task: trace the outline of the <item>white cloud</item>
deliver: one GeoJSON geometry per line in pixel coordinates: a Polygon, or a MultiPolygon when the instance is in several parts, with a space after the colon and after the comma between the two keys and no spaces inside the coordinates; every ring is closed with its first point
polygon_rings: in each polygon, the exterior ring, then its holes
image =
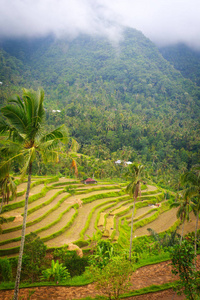
{"type": "Polygon", "coordinates": [[[120,36],[121,32],[121,26],[129,26],[140,30],[153,41],[159,45],[162,45],[179,42],[183,42],[194,47],[200,48],[200,0],[33,0],[0,0],[0,37],[28,37],[43,36],[52,33],[57,36],[61,36],[65,35],[73,37],[81,33],[85,33],[93,35],[105,35],[113,40],[117,40],[120,36]]]}

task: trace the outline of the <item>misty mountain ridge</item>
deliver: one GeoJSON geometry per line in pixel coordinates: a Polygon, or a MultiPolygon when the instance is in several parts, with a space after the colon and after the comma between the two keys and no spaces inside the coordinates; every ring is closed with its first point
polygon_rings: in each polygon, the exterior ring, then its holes
{"type": "MultiPolygon", "coordinates": [[[[1,55],[8,57],[10,54],[15,62],[9,66],[9,58],[3,67],[7,64],[7,74],[10,68],[11,78],[13,73],[20,74],[20,85],[23,84],[36,88],[40,86],[44,87],[45,91],[51,94],[53,90],[58,89],[58,94],[63,102],[63,97],[59,91],[58,85],[67,90],[67,85],[72,86],[76,81],[89,82],[93,82],[93,84],[100,78],[104,81],[113,81],[116,85],[116,90],[121,90],[126,89],[126,94],[144,93],[144,96],[154,96],[156,101],[162,91],[170,97],[178,97],[171,92],[176,81],[183,81],[182,77],[162,56],[156,46],[139,31],[131,29],[127,29],[124,34],[124,38],[120,41],[118,45],[113,46],[107,38],[96,38],[84,35],[70,41],[64,40],[57,40],[52,37],[48,37],[44,39],[8,41],[1,42],[1,47],[5,52],[1,55]]],[[[186,89],[181,82],[177,94],[181,94],[186,89]]],[[[6,72],[1,72],[1,82],[5,80],[2,76],[6,72]]],[[[186,86],[191,84],[187,81],[186,86]]],[[[123,99],[125,93],[123,92],[123,99]]]]}

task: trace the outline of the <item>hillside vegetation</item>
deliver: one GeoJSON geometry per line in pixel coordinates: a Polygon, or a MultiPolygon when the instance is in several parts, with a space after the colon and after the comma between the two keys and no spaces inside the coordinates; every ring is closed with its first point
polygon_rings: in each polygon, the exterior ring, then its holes
{"type": "Polygon", "coordinates": [[[184,77],[189,79],[193,82],[198,86],[200,86],[200,52],[197,50],[192,49],[187,46],[183,44],[179,44],[175,45],[161,48],[160,51],[164,58],[168,60],[171,64],[173,64],[176,69],[179,70],[184,77]]]}
{"type": "MultiPolygon", "coordinates": [[[[53,127],[65,123],[69,129],[70,134],[80,143],[80,152],[104,160],[112,160],[122,159],[134,161],[142,161],[155,181],[164,186],[178,187],[179,174],[199,161],[199,102],[200,94],[199,89],[192,81],[187,79],[168,62],[162,56],[156,46],[139,31],[126,28],[123,38],[119,43],[114,45],[106,39],[86,36],[80,36],[73,40],[57,40],[52,37],[34,40],[2,41],[0,55],[0,79],[3,83],[0,88],[1,106],[5,103],[8,96],[14,92],[21,94],[21,87],[44,88],[46,96],[45,104],[47,115],[47,126],[53,127]]],[[[79,171],[84,167],[80,162],[79,171]]]]}

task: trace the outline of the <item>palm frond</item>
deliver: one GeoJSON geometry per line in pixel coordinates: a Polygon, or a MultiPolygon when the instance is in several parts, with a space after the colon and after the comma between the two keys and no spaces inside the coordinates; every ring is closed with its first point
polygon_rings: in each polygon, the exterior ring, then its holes
{"type": "Polygon", "coordinates": [[[43,89],[39,89],[38,92],[38,97],[39,101],[38,105],[38,109],[37,113],[39,117],[41,122],[43,122],[43,121],[45,117],[45,111],[43,106],[44,98],[44,91],[43,89]]]}
{"type": "Polygon", "coordinates": [[[50,162],[54,162],[58,163],[59,161],[59,152],[54,150],[45,150],[47,151],[42,151],[40,152],[42,159],[43,162],[45,163],[50,162]]]}
{"type": "Polygon", "coordinates": [[[79,147],[80,147],[78,143],[75,139],[71,138],[71,151],[76,152],[78,151],[79,147]]]}
{"type": "Polygon", "coordinates": [[[16,104],[23,112],[24,110],[24,103],[23,103],[18,95],[14,95],[8,99],[8,103],[12,104],[16,104]]]}
{"type": "Polygon", "coordinates": [[[7,173],[8,175],[10,170],[11,164],[11,162],[3,163],[3,161],[0,165],[0,180],[4,179],[7,175],[7,173]]]}
{"type": "Polygon", "coordinates": [[[68,132],[66,127],[64,126],[66,125],[63,125],[61,126],[47,134],[43,135],[40,139],[40,143],[47,147],[47,148],[51,148],[51,149],[55,146],[60,142],[64,143],[64,144],[68,143],[68,132]]]}
{"type": "Polygon", "coordinates": [[[10,165],[20,157],[23,157],[23,153],[18,153],[8,159],[1,162],[0,165],[0,173],[3,178],[7,173],[7,169],[8,170],[10,165]]]}
{"type": "Polygon", "coordinates": [[[24,159],[24,164],[22,170],[21,168],[21,173],[22,179],[26,174],[27,170],[30,164],[31,163],[33,162],[36,156],[36,151],[35,147],[31,147],[33,148],[26,149],[22,152],[24,159]]]}
{"type": "Polygon", "coordinates": [[[190,171],[185,173],[181,176],[181,183],[184,184],[195,185],[197,184],[198,178],[197,176],[194,172],[190,171]]]}
{"type": "Polygon", "coordinates": [[[0,159],[5,160],[6,160],[16,155],[16,153],[20,153],[21,147],[21,143],[13,141],[9,139],[5,136],[0,138],[0,159]]]}
{"type": "Polygon", "coordinates": [[[127,185],[126,190],[126,192],[130,194],[130,196],[133,196],[136,186],[136,183],[135,182],[131,182],[127,185]]]}
{"type": "Polygon", "coordinates": [[[30,140],[34,140],[35,137],[38,133],[41,128],[45,115],[45,111],[43,105],[44,95],[44,91],[42,90],[38,90],[38,91],[23,89],[23,95],[24,103],[27,119],[27,138],[30,140]]]}
{"type": "Polygon", "coordinates": [[[9,125],[5,120],[1,119],[0,122],[0,133],[3,133],[9,130],[10,130],[10,126],[9,125]]]}
{"type": "Polygon", "coordinates": [[[188,198],[189,198],[199,195],[200,189],[200,187],[196,186],[192,186],[188,187],[185,191],[185,197],[188,198]]]}
{"type": "Polygon", "coordinates": [[[9,127],[9,130],[13,131],[16,130],[20,133],[26,131],[27,123],[26,117],[23,112],[18,106],[12,105],[7,105],[1,109],[3,116],[7,118],[9,127]]]}

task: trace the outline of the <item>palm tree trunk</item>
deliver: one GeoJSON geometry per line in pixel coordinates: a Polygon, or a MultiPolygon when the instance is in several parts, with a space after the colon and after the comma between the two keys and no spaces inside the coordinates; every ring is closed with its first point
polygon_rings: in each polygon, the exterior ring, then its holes
{"type": "Polygon", "coordinates": [[[6,201],[8,206],[9,201],[10,193],[8,189],[6,196],[6,201]]]}
{"type": "Polygon", "coordinates": [[[19,254],[17,270],[15,285],[14,295],[13,300],[17,300],[18,298],[19,287],[20,281],[21,271],[22,263],[22,259],[24,247],[25,239],[26,222],[28,207],[28,203],[30,188],[31,182],[32,164],[32,163],[29,164],[28,177],[27,189],[26,193],[25,202],[24,213],[22,230],[21,239],[21,244],[19,254]]]}
{"type": "Polygon", "coordinates": [[[196,260],[197,250],[197,234],[198,224],[199,216],[199,212],[197,211],[196,223],[195,230],[195,268],[196,270],[197,258],[196,260]]]}
{"type": "Polygon", "coordinates": [[[134,198],[133,209],[132,213],[131,224],[131,231],[130,242],[129,255],[129,259],[131,262],[131,253],[132,247],[133,233],[133,223],[134,217],[135,203],[135,196],[134,198]]]}

